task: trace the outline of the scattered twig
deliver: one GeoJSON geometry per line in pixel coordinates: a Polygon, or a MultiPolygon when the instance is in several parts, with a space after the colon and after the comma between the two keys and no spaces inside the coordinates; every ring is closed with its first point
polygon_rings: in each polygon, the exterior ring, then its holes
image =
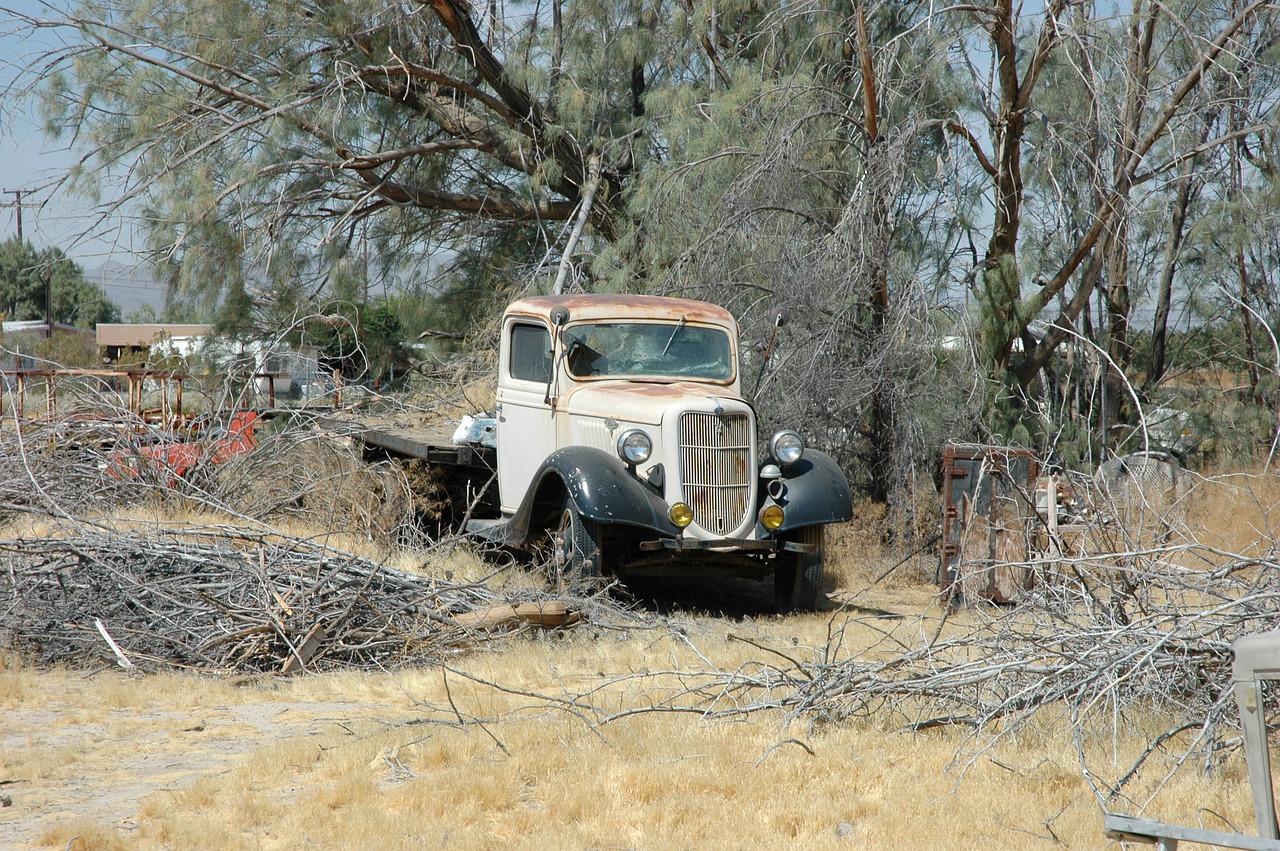
{"type": "Polygon", "coordinates": [[[94,625],[117,659],[120,666],[126,669],[131,669],[135,667],[113,639],[100,619],[94,617],[94,625]]]}

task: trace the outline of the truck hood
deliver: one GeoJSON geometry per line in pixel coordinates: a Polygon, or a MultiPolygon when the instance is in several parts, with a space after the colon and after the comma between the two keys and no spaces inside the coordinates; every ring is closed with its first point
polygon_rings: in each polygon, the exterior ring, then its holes
{"type": "Polygon", "coordinates": [[[605,418],[610,417],[621,421],[640,424],[660,425],[663,413],[675,402],[684,402],[686,410],[702,409],[711,412],[718,406],[728,410],[746,410],[749,406],[743,400],[724,393],[727,387],[689,382],[644,382],[620,380],[595,382],[588,386],[578,387],[560,399],[559,406],[571,415],[605,418]]]}

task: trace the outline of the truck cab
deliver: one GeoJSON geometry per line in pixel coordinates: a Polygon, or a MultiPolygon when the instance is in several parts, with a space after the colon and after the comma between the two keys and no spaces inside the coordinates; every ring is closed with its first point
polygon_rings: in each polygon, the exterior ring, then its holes
{"type": "Polygon", "coordinates": [[[586,581],[606,571],[623,575],[775,575],[775,601],[779,610],[815,609],[820,601],[823,572],[823,525],[852,517],[849,483],[831,458],[807,447],[797,431],[783,430],[761,442],[754,409],[742,395],[738,327],[730,312],[707,302],[627,294],[529,297],[509,305],[502,321],[496,416],[500,525],[492,527],[506,544],[525,545],[549,536],[557,569],[568,582],[586,581]]]}

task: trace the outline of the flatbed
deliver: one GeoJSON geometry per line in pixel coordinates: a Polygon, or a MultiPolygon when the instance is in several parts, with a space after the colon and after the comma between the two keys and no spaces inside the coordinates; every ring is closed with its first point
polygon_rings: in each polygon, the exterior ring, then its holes
{"type": "Polygon", "coordinates": [[[410,413],[364,415],[358,412],[338,411],[318,418],[318,423],[346,435],[359,438],[366,448],[372,447],[403,459],[417,459],[432,464],[482,467],[490,471],[496,470],[496,449],[475,444],[456,445],[453,441],[453,434],[457,426],[457,420],[422,421],[421,415],[410,413]]]}
{"type": "Polygon", "coordinates": [[[410,474],[412,487],[429,507],[420,519],[424,525],[441,533],[456,532],[469,522],[494,521],[500,516],[495,485],[497,474],[497,453],[495,448],[470,443],[458,445],[452,440],[459,421],[440,418],[428,419],[416,412],[378,413],[346,410],[326,413],[315,418],[317,426],[359,442],[364,458],[369,461],[393,460],[412,466],[418,461],[427,468],[425,478],[419,473],[410,474]]]}

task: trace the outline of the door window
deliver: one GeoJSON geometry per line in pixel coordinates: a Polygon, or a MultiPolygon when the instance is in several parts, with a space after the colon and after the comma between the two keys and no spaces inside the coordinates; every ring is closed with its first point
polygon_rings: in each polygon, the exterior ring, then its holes
{"type": "Polygon", "coordinates": [[[552,359],[550,332],[544,326],[528,324],[516,324],[511,327],[510,361],[509,368],[511,377],[518,380],[546,383],[550,380],[552,359]]]}

